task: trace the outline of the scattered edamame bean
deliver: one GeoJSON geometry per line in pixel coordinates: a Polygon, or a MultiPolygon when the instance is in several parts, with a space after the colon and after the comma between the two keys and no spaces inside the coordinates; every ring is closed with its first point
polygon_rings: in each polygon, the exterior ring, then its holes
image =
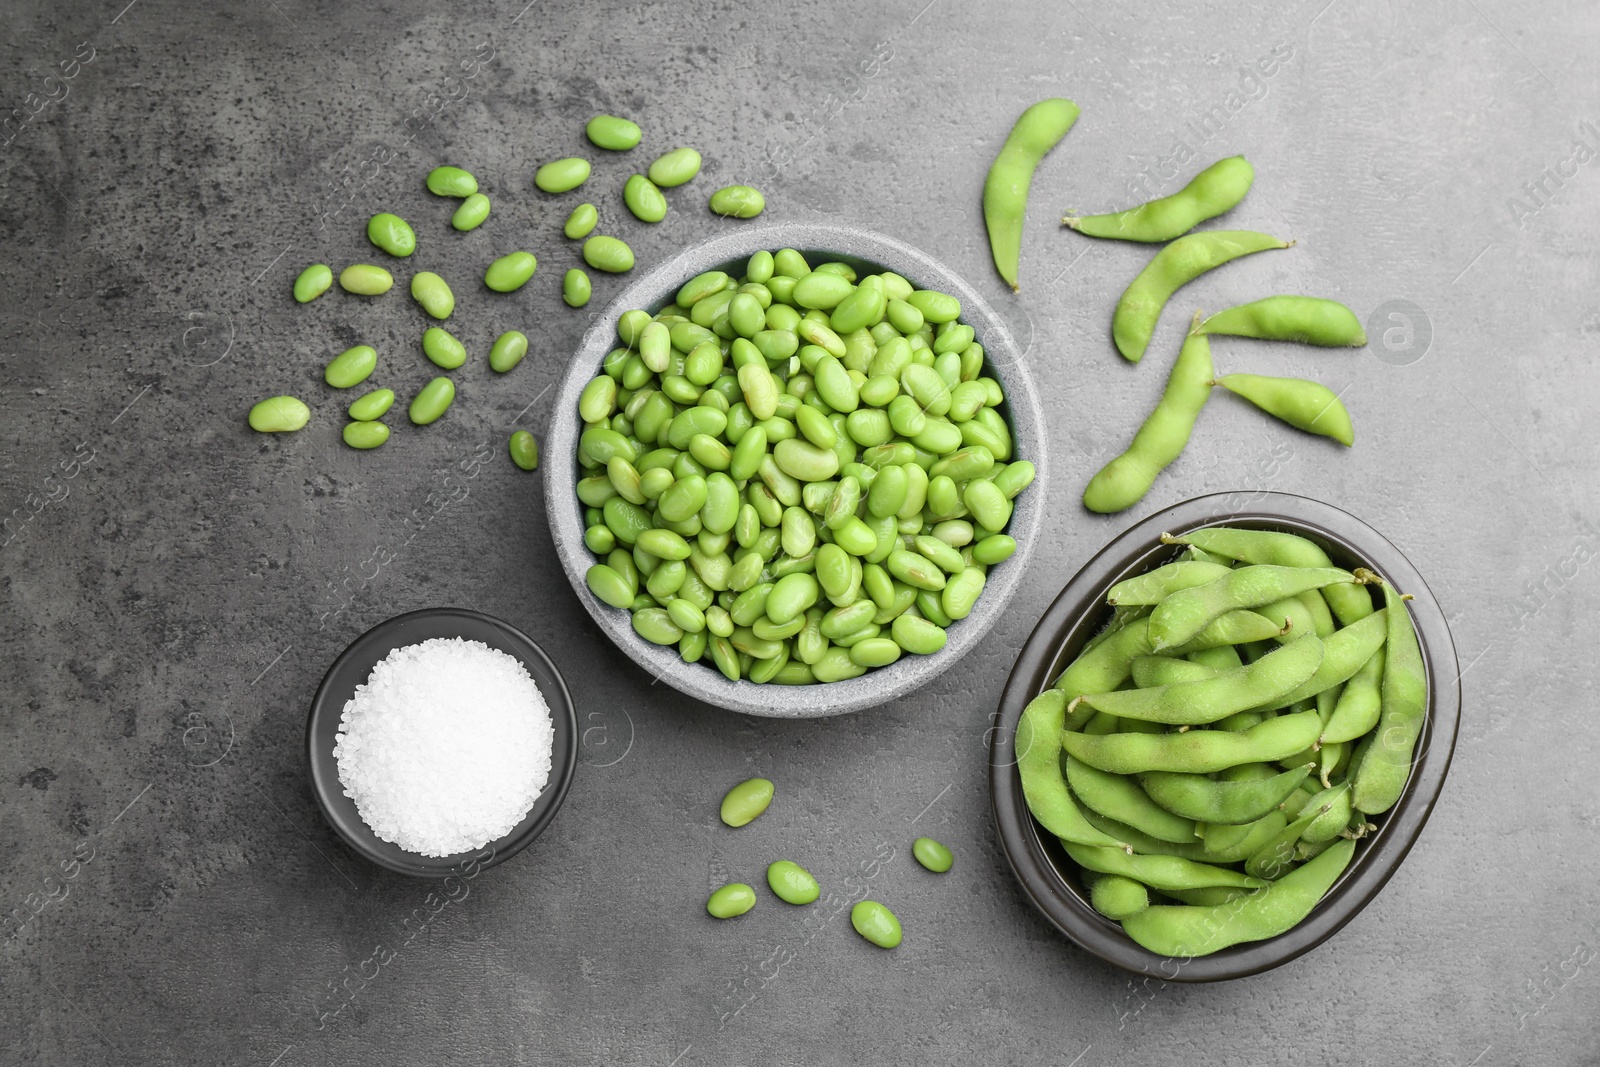
{"type": "Polygon", "coordinates": [[[639,126],[630,120],[607,114],[600,114],[591,118],[586,125],[585,132],[589,140],[598,147],[612,151],[627,151],[636,146],[641,140],[642,132],[639,126]]]}
{"type": "Polygon", "coordinates": [[[331,360],[325,368],[324,378],[328,385],[338,389],[350,388],[367,379],[376,367],[377,353],[370,345],[356,345],[346,350],[331,360]]]}
{"type": "Polygon", "coordinates": [[[953,854],[949,848],[938,841],[928,837],[919,837],[913,842],[912,851],[915,858],[924,868],[935,873],[944,873],[949,871],[953,864],[953,854]]]}
{"type": "Polygon", "coordinates": [[[566,271],[563,280],[563,300],[569,306],[575,308],[585,306],[591,298],[592,286],[588,275],[580,269],[573,268],[566,271]]]}
{"type": "Polygon", "coordinates": [[[382,250],[397,257],[409,257],[416,249],[416,237],[413,229],[405,220],[394,214],[384,212],[372,216],[367,225],[367,235],[371,243],[382,250]]]}
{"type": "Polygon", "coordinates": [[[463,169],[453,166],[441,166],[431,170],[426,179],[427,187],[434,195],[464,198],[470,196],[478,191],[478,184],[474,176],[463,169]]]}
{"type": "Polygon", "coordinates": [[[486,286],[495,292],[507,293],[517,291],[530,280],[537,268],[536,256],[524,251],[515,251],[497,259],[487,268],[484,279],[486,286]]]}
{"type": "Polygon", "coordinates": [[[879,902],[868,899],[857,902],[851,909],[851,925],[860,936],[882,949],[896,948],[902,942],[902,928],[900,922],[891,910],[879,902]]]}
{"type": "Polygon", "coordinates": [[[761,214],[765,206],[764,195],[749,185],[730,185],[719,189],[710,196],[709,205],[711,212],[720,216],[744,219],[753,218],[761,214]]]}
{"type": "Polygon", "coordinates": [[[1242,155],[1222,159],[1205,168],[1178,192],[1120,212],[1101,215],[1063,218],[1064,225],[1092,237],[1151,243],[1166,242],[1187,233],[1198,224],[1229,211],[1240,202],[1253,184],[1254,169],[1242,155]]]}
{"type": "Polygon", "coordinates": [[[390,433],[389,427],[382,422],[372,421],[351,421],[343,428],[342,437],[347,446],[360,450],[367,450],[379,447],[389,439],[390,433]]]}
{"type": "Polygon", "coordinates": [[[1294,243],[1252,231],[1204,231],[1180,237],[1160,250],[1126,289],[1119,300],[1113,316],[1112,333],[1119,352],[1131,362],[1138,362],[1144,355],[1162,310],[1169,299],[1179,288],[1207,272],[1242,256],[1266,250],[1289,248],[1294,243]]]}
{"type": "Polygon", "coordinates": [[[454,383],[447,377],[439,376],[424,385],[410,404],[407,414],[414,425],[426,425],[437,421],[448,409],[455,397],[454,383]]]}
{"type": "Polygon", "coordinates": [[[545,193],[554,194],[564,193],[580,186],[589,178],[591,167],[588,161],[580,157],[569,157],[545,163],[539,167],[534,178],[534,183],[537,188],[545,193]]]}
{"type": "Polygon", "coordinates": [[[537,468],[539,456],[538,443],[532,434],[524,429],[511,433],[508,443],[509,454],[516,466],[525,471],[531,471],[537,468]]]}
{"type": "Polygon", "coordinates": [[[618,238],[596,234],[586,239],[582,247],[582,254],[585,262],[592,268],[610,273],[621,273],[630,270],[634,265],[634,255],[630,247],[618,238]]]}
{"type": "Polygon", "coordinates": [[[720,817],[722,822],[731,827],[743,827],[765,812],[773,799],[774,785],[770,780],[763,778],[753,778],[743,781],[730,789],[721,802],[720,817]]]}
{"type": "Polygon", "coordinates": [[[573,209],[565,223],[563,231],[566,238],[578,240],[588,237],[598,223],[598,211],[592,203],[584,203],[573,209]]]}
{"type": "Polygon", "coordinates": [[[381,388],[367,393],[350,404],[346,412],[352,420],[361,422],[375,421],[383,416],[392,407],[395,397],[394,391],[386,388],[381,388]]]}
{"type": "Polygon", "coordinates": [[[293,286],[293,294],[296,301],[302,303],[310,302],[325,293],[332,286],[333,274],[331,269],[327,264],[315,263],[306,267],[297,277],[293,286]]]}
{"type": "Polygon", "coordinates": [[[483,193],[474,193],[464,199],[452,215],[451,222],[452,227],[461,232],[468,232],[482,225],[490,216],[491,206],[489,199],[483,193]]]}
{"type": "Polygon", "coordinates": [[[632,214],[641,221],[648,223],[658,223],[664,219],[668,210],[667,201],[657,186],[643,175],[635,174],[626,179],[623,194],[624,202],[632,214]]]}
{"type": "Polygon", "coordinates": [[[410,284],[410,290],[414,300],[432,317],[441,321],[449,318],[454,309],[455,301],[453,294],[448,285],[437,273],[422,271],[414,275],[410,284]]]}
{"type": "Polygon", "coordinates": [[[386,269],[370,264],[357,264],[348,266],[341,271],[339,278],[341,287],[352,294],[372,296],[380,295],[388,291],[393,285],[393,277],[386,269]]]}
{"type": "Polygon", "coordinates": [[[502,333],[492,345],[489,354],[489,363],[492,370],[502,374],[508,372],[521,362],[528,350],[528,338],[521,332],[513,330],[502,333]]]}
{"type": "Polygon", "coordinates": [[[788,860],[778,860],[768,866],[766,875],[769,886],[775,895],[791,905],[805,905],[816,901],[820,895],[820,886],[814,877],[802,867],[788,860]]]}
{"type": "Polygon", "coordinates": [[[755,891],[749,885],[742,883],[731,883],[718,889],[710,895],[706,907],[709,914],[716,919],[729,919],[746,913],[752,909],[756,902],[755,891]]]}
{"type": "Polygon", "coordinates": [[[468,355],[465,346],[446,330],[438,327],[432,327],[424,332],[422,339],[422,347],[427,358],[441,369],[452,370],[462,367],[468,355]]]}
{"type": "Polygon", "coordinates": [[[1071,100],[1055,98],[1042,101],[1027,108],[1015,123],[986,177],[983,194],[984,215],[994,262],[1001,277],[1013,290],[1017,290],[1023,217],[1034,171],[1045,154],[1058,144],[1078,118],[1081,109],[1071,100]]]}
{"type": "Polygon", "coordinates": [[[1127,450],[1105,466],[1090,481],[1083,494],[1084,505],[1097,513],[1119,512],[1138,502],[1151,488],[1156,477],[1181,454],[1210,392],[1214,371],[1209,342],[1204,335],[1192,333],[1186,338],[1159,402],[1137,432],[1127,450]]]}
{"type": "Polygon", "coordinates": [[[248,423],[254,431],[269,433],[293,432],[302,428],[309,422],[310,408],[297,398],[285,395],[266,398],[253,405],[248,416],[248,423]]]}
{"type": "Polygon", "coordinates": [[[1353,445],[1354,430],[1348,411],[1334,392],[1317,382],[1294,378],[1235,373],[1217,378],[1214,383],[1244,398],[1262,410],[1297,428],[1307,432],[1329,437],[1347,446],[1353,445]]]}
{"type": "Polygon", "coordinates": [[[670,188],[684,184],[696,176],[700,170],[702,158],[699,152],[689,147],[680,147],[664,154],[651,163],[647,172],[648,179],[660,188],[670,188]]]}

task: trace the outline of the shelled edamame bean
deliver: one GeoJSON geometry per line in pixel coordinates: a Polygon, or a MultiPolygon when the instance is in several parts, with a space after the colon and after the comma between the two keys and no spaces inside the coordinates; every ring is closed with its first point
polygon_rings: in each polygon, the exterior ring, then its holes
{"type": "Polygon", "coordinates": [[[1402,793],[1427,713],[1426,671],[1404,599],[1369,570],[1333,567],[1324,549],[1294,533],[1218,526],[1162,538],[1186,555],[1111,587],[1112,622],[1024,712],[1016,733],[1019,778],[1032,815],[1084,870],[1090,904],[1149,950],[1172,956],[1196,956],[1283,933],[1305,919],[1354,858],[1356,842],[1377,827],[1366,819],[1389,809],[1402,793]],[[1265,654],[1251,647],[1244,621],[1253,616],[1272,628],[1289,621],[1265,654]],[[1291,598],[1317,600],[1317,610],[1277,614],[1291,598]],[[1383,606],[1373,604],[1373,587],[1382,586],[1383,606]]]}
{"type": "Polygon", "coordinates": [[[1005,532],[1017,497],[1034,478],[1033,464],[1016,454],[1001,391],[972,328],[960,322],[960,302],[889,272],[866,273],[844,263],[809,264],[797,250],[754,255],[742,273],[716,269],[687,280],[664,309],[625,311],[618,323],[619,343],[580,396],[579,498],[598,513],[584,540],[599,555],[586,584],[606,605],[632,611],[635,632],[733,680],[806,684],[845,680],[911,655],[934,655],[981,598],[989,574],[1017,548],[1005,532]]]}

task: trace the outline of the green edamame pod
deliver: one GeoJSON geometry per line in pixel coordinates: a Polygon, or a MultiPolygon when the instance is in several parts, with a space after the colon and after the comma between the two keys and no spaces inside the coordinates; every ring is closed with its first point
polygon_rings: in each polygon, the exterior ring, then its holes
{"type": "Polygon", "coordinates": [[[1310,746],[1321,731],[1321,720],[1314,710],[1273,717],[1244,732],[1203,730],[1163,734],[1129,733],[1094,735],[1071,730],[1062,733],[1062,744],[1068,754],[1097,768],[1119,774],[1137,774],[1149,771],[1178,771],[1190,773],[1208,773],[1243,764],[1284,759],[1310,746]]]}
{"type": "Polygon", "coordinates": [[[1207,907],[1188,905],[1153,905],[1123,920],[1123,928],[1135,942],[1151,951],[1171,957],[1188,958],[1203,956],[1239,943],[1263,940],[1285,932],[1305,919],[1348,866],[1354,854],[1354,840],[1340,840],[1313,859],[1259,891],[1229,903],[1207,907]]]}
{"type": "MultiPolygon", "coordinates": [[[[1217,526],[1193,530],[1180,537],[1163,535],[1163,543],[1187,545],[1232,560],[1253,564],[1316,568],[1327,568],[1333,565],[1325,551],[1313,542],[1293,534],[1277,531],[1256,530],[1217,526]]],[[[1348,625],[1375,611],[1372,596],[1364,585],[1340,585],[1325,586],[1321,592],[1341,624],[1348,625]]]]}
{"type": "Polygon", "coordinates": [[[1378,723],[1381,712],[1381,686],[1385,657],[1382,652],[1374,652],[1361,668],[1346,683],[1319,740],[1324,747],[1357,739],[1367,734],[1378,723]]]}
{"type": "Polygon", "coordinates": [[[1077,700],[1122,719],[1134,719],[1177,725],[1201,725],[1214,722],[1240,711],[1275,703],[1313,676],[1323,659],[1323,643],[1313,634],[1307,633],[1252,664],[1225,670],[1214,677],[1164,686],[1081,695],[1077,700]]]}
{"type": "Polygon", "coordinates": [[[1027,108],[1015,123],[986,177],[983,194],[984,215],[994,262],[1001,277],[1013,290],[1017,291],[1021,239],[1025,207],[1034,172],[1042,158],[1059,142],[1079,117],[1080,109],[1072,100],[1056,98],[1041,101],[1027,108]]]}
{"type": "Polygon", "coordinates": [[[1063,842],[1063,846],[1074,862],[1091,871],[1128,877],[1158,890],[1226,886],[1251,889],[1263,888],[1270,884],[1266,880],[1226,868],[1172,856],[1129,854],[1120,849],[1063,842]]]}
{"type": "Polygon", "coordinates": [[[1120,212],[1083,217],[1069,216],[1063,218],[1063,225],[1092,237],[1151,243],[1165,242],[1183,235],[1201,223],[1229,211],[1240,202],[1253,184],[1254,169],[1242,155],[1222,159],[1205,168],[1178,192],[1120,212]]]}
{"type": "Polygon", "coordinates": [[[1159,474],[1179,456],[1186,445],[1199,414],[1210,394],[1214,371],[1209,342],[1203,335],[1190,334],[1183,344],[1160,401],[1141,426],[1127,450],[1102,468],[1090,481],[1083,494],[1084,505],[1097,513],[1121,512],[1143,498],[1159,474]]]}
{"type": "Polygon", "coordinates": [[[1226,575],[1231,569],[1227,565],[1198,561],[1185,560],[1164,565],[1117,583],[1108,590],[1106,603],[1113,606],[1136,605],[1154,605],[1176,590],[1206,584],[1226,575]]]}
{"type": "Polygon", "coordinates": [[[1427,715],[1427,671],[1405,598],[1394,590],[1392,583],[1383,583],[1386,606],[1387,628],[1386,652],[1381,685],[1381,714],[1372,740],[1352,778],[1354,808],[1371,816],[1386,811],[1398,801],[1412,770],[1414,750],[1427,715]]]}
{"type": "Polygon", "coordinates": [[[297,277],[293,286],[293,294],[296,301],[302,303],[310,302],[329,290],[333,281],[333,272],[327,264],[315,263],[305,268],[297,277]]]}
{"type": "Polygon", "coordinates": [[[1378,650],[1386,638],[1387,608],[1336,631],[1323,644],[1323,660],[1309,679],[1288,693],[1257,706],[1256,710],[1266,711],[1278,707],[1289,706],[1317,696],[1351,678],[1378,650]]]}
{"type": "Polygon", "coordinates": [[[1354,431],[1348,411],[1334,392],[1319,383],[1303,379],[1234,373],[1217,378],[1215,383],[1242,397],[1269,414],[1306,432],[1329,437],[1347,446],[1353,445],[1354,431]]]}
{"type": "Polygon", "coordinates": [[[1178,289],[1206,272],[1242,256],[1265,250],[1288,248],[1293,244],[1265,234],[1248,231],[1206,231],[1181,237],[1159,251],[1122,294],[1113,316],[1113,337],[1119,351],[1129,361],[1138,362],[1145,353],[1159,317],[1166,303],[1178,289]]]}
{"type": "Polygon", "coordinates": [[[1091,887],[1091,904],[1097,912],[1114,920],[1122,920],[1143,910],[1150,904],[1148,889],[1143,883],[1121,875],[1102,875],[1096,877],[1091,887]]]}
{"type": "Polygon", "coordinates": [[[1157,839],[1178,843],[1193,843],[1197,837],[1194,820],[1177,815],[1156,804],[1135,779],[1102,771],[1069,757],[1066,761],[1066,779],[1075,796],[1085,807],[1114,818],[1157,839]]]}
{"type": "Polygon", "coordinates": [[[1050,689],[1035,697],[1025,708],[1019,720],[1014,736],[1018,771],[1026,802],[1033,816],[1046,830],[1060,839],[1084,844],[1120,847],[1122,843],[1089,825],[1070,793],[1062,771],[1062,741],[1068,697],[1061,689],[1050,689]]]}
{"type": "Polygon", "coordinates": [[[1225,611],[1254,608],[1324,586],[1357,581],[1352,573],[1336,568],[1308,568],[1253,565],[1236,569],[1210,583],[1176,591],[1157,604],[1151,613],[1150,634],[1154,651],[1161,651],[1188,641],[1225,611]]]}
{"type": "Polygon", "coordinates": [[[1314,765],[1308,764],[1262,778],[1229,779],[1225,776],[1215,779],[1203,774],[1153,771],[1140,774],[1139,780],[1150,799],[1168,811],[1194,821],[1218,825],[1240,825],[1256,821],[1278,806],[1307,779],[1314,765]]]}
{"type": "Polygon", "coordinates": [[[1199,332],[1303,343],[1327,347],[1361,347],[1368,341],[1359,320],[1351,309],[1338,301],[1306,296],[1279,295],[1230,308],[1204,319],[1197,328],[1199,332]]]}

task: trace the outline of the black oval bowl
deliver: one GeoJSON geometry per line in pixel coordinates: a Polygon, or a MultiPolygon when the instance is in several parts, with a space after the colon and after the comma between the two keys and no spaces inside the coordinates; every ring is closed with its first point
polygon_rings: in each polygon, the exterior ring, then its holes
{"type": "Polygon", "coordinates": [[[350,644],[329,667],[311,704],[306,731],[308,769],[312,790],[327,821],[350,848],[375,864],[408,876],[440,878],[493,866],[513,856],[534,840],[552,820],[570,788],[577,762],[577,720],[571,696],[556,666],[531,638],[502,620],[464,608],[430,608],[407,613],[378,624],[350,644]],[[446,857],[426,857],[379,839],[365,823],[340,783],[334,747],[344,707],[358,685],[366,682],[376,664],[395,649],[434,638],[458,638],[479,641],[516,658],[531,675],[548,705],[553,725],[552,763],[548,782],[529,812],[511,832],[479,849],[446,857]]]}
{"type": "Polygon", "coordinates": [[[1003,849],[1027,896],[1052,923],[1081,948],[1125,970],[1178,982],[1209,982],[1257,974],[1297,958],[1337,932],[1381,890],[1417,839],[1442,789],[1457,738],[1461,701],[1457,657],[1444,615],[1417,570],[1393,544],[1356,517],[1322,502],[1287,494],[1264,492],[1196,497],[1150,516],[1109,543],[1069,581],[1023,646],[1001,698],[990,754],[991,800],[1003,849]],[[1405,790],[1394,808],[1374,820],[1380,829],[1360,843],[1350,867],[1304,922],[1274,939],[1238,945],[1203,957],[1177,959],[1153,953],[1130,939],[1118,924],[1093,911],[1075,865],[1053,837],[1036,823],[1027,808],[1016,767],[1015,730],[1025,704],[1052,684],[1111,615],[1104,598],[1113,583],[1173,559],[1176,550],[1160,541],[1161,532],[1178,534],[1214,524],[1280,530],[1305,536],[1323,547],[1337,566],[1366,566],[1415,598],[1409,603],[1427,668],[1429,701],[1426,722],[1405,790]]]}

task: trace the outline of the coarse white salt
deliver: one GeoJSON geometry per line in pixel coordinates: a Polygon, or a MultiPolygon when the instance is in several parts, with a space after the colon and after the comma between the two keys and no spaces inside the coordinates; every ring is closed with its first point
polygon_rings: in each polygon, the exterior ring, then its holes
{"type": "Polygon", "coordinates": [[[453,638],[437,638],[396,649],[378,663],[344,708],[334,750],[340,781],[361,817],[379,838],[422,856],[441,857],[476,849],[507,834],[526,816],[549,779],[554,732],[548,706],[530,675],[517,659],[482,642],[453,638]]]}

